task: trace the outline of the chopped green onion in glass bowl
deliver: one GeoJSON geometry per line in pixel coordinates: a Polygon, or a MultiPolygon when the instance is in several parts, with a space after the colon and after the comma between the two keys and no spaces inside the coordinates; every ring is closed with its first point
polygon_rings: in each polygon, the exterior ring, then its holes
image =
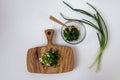
{"type": "Polygon", "coordinates": [[[64,26],[61,28],[61,35],[64,41],[70,44],[73,44],[73,45],[78,44],[83,41],[86,35],[86,29],[85,26],[80,22],[72,20],[72,21],[68,21],[65,23],[68,27],[64,27],[64,26]],[[70,28],[69,28],[70,27],[70,28]]]}

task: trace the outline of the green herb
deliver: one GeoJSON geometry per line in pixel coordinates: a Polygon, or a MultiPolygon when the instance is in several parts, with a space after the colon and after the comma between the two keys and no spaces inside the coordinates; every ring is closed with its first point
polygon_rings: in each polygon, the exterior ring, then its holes
{"type": "Polygon", "coordinates": [[[72,21],[70,20],[73,20],[84,23],[92,27],[98,31],[96,34],[97,34],[100,46],[100,48],[93,62],[91,62],[93,63],[89,65],[89,68],[91,68],[96,64],[97,64],[96,69],[97,72],[100,68],[101,59],[103,52],[105,49],[108,42],[108,32],[107,27],[105,23],[105,22],[100,14],[95,7],[88,3],[87,4],[92,8],[95,10],[95,14],[92,14],[84,10],[80,9],[75,9],[70,6],[70,5],[63,1],[63,3],[73,10],[74,11],[84,14],[90,17],[95,20],[95,21],[97,24],[96,26],[96,24],[91,22],[91,21],[84,19],[80,20],[76,19],[69,19],[63,16],[62,12],[61,15],[64,19],[72,21]]]}
{"type": "Polygon", "coordinates": [[[47,51],[46,51],[42,57],[40,58],[39,59],[41,63],[45,66],[49,66],[56,67],[58,65],[58,61],[60,58],[60,54],[59,56],[58,51],[51,49],[47,51]]]}
{"type": "Polygon", "coordinates": [[[66,27],[63,31],[64,36],[66,39],[66,40],[70,41],[74,41],[78,40],[80,34],[78,29],[76,28],[74,27],[76,26],[71,25],[73,26],[70,26],[66,27]],[[71,27],[71,31],[67,28],[70,27],[71,27]]]}

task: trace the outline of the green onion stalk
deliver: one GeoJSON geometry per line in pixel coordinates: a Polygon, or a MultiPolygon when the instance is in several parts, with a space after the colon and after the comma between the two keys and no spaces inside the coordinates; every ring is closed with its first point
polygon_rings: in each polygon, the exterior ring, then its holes
{"type": "Polygon", "coordinates": [[[94,20],[97,24],[94,23],[86,19],[79,19],[81,20],[77,19],[73,19],[67,18],[61,13],[60,14],[65,20],[69,20],[69,21],[73,20],[76,21],[81,22],[90,26],[97,30],[97,34],[96,32],[98,38],[100,47],[98,52],[95,58],[91,64],[90,63],[89,68],[91,68],[96,65],[96,71],[99,71],[100,70],[101,58],[104,51],[107,45],[108,41],[108,30],[105,22],[100,14],[96,8],[89,3],[87,3],[94,11],[95,9],[95,14],[91,14],[91,13],[81,9],[75,9],[65,2],[63,1],[64,4],[74,11],[81,13],[88,16],[93,19],[94,19],[94,20]]]}

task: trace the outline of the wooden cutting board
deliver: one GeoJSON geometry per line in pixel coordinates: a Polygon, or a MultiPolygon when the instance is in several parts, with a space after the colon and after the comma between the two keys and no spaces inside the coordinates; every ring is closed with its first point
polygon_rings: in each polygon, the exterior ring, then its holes
{"type": "Polygon", "coordinates": [[[50,29],[46,30],[45,31],[45,32],[47,39],[48,42],[46,46],[37,47],[33,48],[30,48],[27,53],[27,68],[28,72],[37,73],[58,73],[67,72],[73,70],[74,66],[74,56],[73,51],[71,47],[65,46],[56,45],[52,44],[52,39],[54,32],[54,30],[50,29]],[[46,51],[50,49],[51,49],[51,48],[55,50],[57,50],[60,55],[59,66],[55,67],[48,67],[44,68],[42,64],[39,60],[39,59],[45,52],[46,51]]]}

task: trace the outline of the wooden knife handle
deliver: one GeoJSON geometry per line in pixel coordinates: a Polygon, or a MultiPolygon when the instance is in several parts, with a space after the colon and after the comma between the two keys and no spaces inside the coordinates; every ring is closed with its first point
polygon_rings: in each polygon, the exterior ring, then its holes
{"type": "Polygon", "coordinates": [[[46,32],[45,33],[47,38],[48,44],[46,45],[52,45],[52,39],[54,34],[54,30],[52,29],[48,29],[44,31],[46,32]]]}

